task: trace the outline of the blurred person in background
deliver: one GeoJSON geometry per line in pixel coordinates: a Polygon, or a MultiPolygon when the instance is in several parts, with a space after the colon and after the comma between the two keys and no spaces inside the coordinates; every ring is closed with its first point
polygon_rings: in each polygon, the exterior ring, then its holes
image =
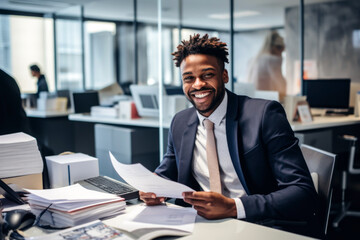
{"type": "Polygon", "coordinates": [[[282,62],[282,53],[285,49],[285,45],[283,37],[281,37],[277,31],[270,31],[266,37],[262,48],[251,65],[248,77],[248,81],[255,84],[256,89],[259,90],[278,91],[281,101],[286,95],[286,80],[283,75],[281,70],[282,62]]]}
{"type": "Polygon", "coordinates": [[[39,97],[40,92],[49,92],[48,87],[45,76],[44,74],[41,74],[40,68],[36,65],[32,65],[30,66],[31,74],[32,76],[37,78],[38,79],[37,84],[37,97],[39,97]]]}

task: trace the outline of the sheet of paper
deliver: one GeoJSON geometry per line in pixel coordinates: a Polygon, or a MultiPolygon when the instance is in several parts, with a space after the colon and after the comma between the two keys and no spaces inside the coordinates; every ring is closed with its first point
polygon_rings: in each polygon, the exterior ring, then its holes
{"type": "Polygon", "coordinates": [[[16,204],[17,205],[5,207],[1,210],[4,212],[8,212],[14,210],[22,209],[23,210],[29,210],[27,211],[31,210],[31,209],[29,204],[18,205],[16,204]]]}
{"type": "Polygon", "coordinates": [[[56,202],[82,201],[88,201],[104,200],[117,199],[118,197],[117,195],[90,190],[83,187],[79,184],[74,184],[76,185],[72,185],[64,187],[52,189],[38,190],[24,189],[33,194],[32,197],[36,198],[36,197],[56,202]]]}
{"type": "Polygon", "coordinates": [[[110,158],[114,168],[119,175],[121,177],[129,184],[135,188],[141,191],[146,192],[151,192],[155,193],[158,197],[181,198],[182,200],[182,192],[194,191],[194,190],[185,185],[169,180],[165,179],[154,174],[140,164],[123,164],[117,161],[110,151],[109,154],[110,158]]]}
{"type": "Polygon", "coordinates": [[[130,232],[134,231],[138,229],[150,228],[159,229],[172,229],[184,231],[189,232],[193,231],[195,221],[197,213],[193,208],[187,208],[175,206],[162,205],[154,206],[136,205],[138,206],[133,207],[130,212],[119,216],[112,219],[104,220],[104,223],[108,225],[116,228],[123,229],[130,232]]]}

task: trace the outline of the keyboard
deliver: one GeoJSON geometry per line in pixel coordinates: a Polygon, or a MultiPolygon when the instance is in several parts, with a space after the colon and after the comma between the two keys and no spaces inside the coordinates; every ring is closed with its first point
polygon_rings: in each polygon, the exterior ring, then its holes
{"type": "Polygon", "coordinates": [[[98,176],[96,177],[90,178],[80,181],[79,183],[85,187],[87,186],[82,183],[84,182],[91,185],[96,188],[108,193],[115,194],[122,197],[126,200],[128,200],[135,199],[139,197],[139,191],[131,186],[127,184],[105,176],[98,176]]]}

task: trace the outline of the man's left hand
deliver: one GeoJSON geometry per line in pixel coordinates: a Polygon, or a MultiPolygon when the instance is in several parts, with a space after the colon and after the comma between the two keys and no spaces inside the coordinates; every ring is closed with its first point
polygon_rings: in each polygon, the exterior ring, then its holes
{"type": "Polygon", "coordinates": [[[218,193],[212,192],[183,192],[184,201],[194,206],[194,209],[197,210],[198,215],[208,219],[219,219],[223,218],[232,217],[236,218],[237,216],[236,204],[234,199],[228,198],[218,193]]]}

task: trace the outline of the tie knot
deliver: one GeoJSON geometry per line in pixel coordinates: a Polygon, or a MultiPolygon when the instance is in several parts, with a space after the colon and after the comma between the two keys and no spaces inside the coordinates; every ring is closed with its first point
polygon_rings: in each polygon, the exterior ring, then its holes
{"type": "Polygon", "coordinates": [[[208,119],[205,119],[203,122],[206,130],[213,130],[214,126],[214,123],[208,119]]]}

